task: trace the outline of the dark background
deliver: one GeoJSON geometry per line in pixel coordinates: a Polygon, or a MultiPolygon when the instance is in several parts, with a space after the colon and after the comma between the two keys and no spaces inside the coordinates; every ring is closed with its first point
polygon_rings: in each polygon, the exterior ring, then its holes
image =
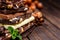
{"type": "Polygon", "coordinates": [[[59,9],[60,9],[60,0],[38,0],[44,4],[45,3],[49,3],[55,7],[59,9]]]}

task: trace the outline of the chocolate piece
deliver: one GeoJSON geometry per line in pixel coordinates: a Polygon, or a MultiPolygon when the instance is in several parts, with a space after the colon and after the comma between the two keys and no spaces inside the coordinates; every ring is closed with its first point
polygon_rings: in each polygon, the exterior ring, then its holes
{"type": "MultiPolygon", "coordinates": [[[[36,9],[38,2],[33,2],[38,0],[0,0],[0,25],[5,27],[0,27],[0,32],[2,33],[0,34],[2,37],[0,37],[0,40],[11,40],[11,35],[7,29],[9,26],[13,27],[14,29],[18,29],[19,33],[22,33],[31,27],[31,26],[34,26],[35,23],[36,25],[42,22],[43,21],[42,14],[40,13],[40,11],[38,12],[38,11],[36,11],[36,9]],[[25,1],[25,3],[24,2],[25,1]],[[1,34],[2,34],[2,35],[1,34]],[[4,34],[4,35],[3,35],[4,34]]],[[[41,8],[39,5],[41,4],[38,5],[41,8]]]]}
{"type": "Polygon", "coordinates": [[[22,0],[0,0],[0,12],[6,14],[11,14],[9,13],[13,14],[12,13],[24,11],[25,8],[23,3],[22,0]],[[21,7],[22,7],[22,8],[21,9],[21,7]]]}

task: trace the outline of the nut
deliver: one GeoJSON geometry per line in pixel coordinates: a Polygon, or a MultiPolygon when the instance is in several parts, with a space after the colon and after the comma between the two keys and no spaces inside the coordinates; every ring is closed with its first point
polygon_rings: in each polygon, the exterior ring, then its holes
{"type": "Polygon", "coordinates": [[[9,9],[13,8],[13,4],[8,4],[10,5],[7,5],[8,10],[9,9]]]}
{"type": "Polygon", "coordinates": [[[33,17],[41,18],[42,17],[42,13],[38,11],[37,11],[31,15],[35,16],[33,17]]]}
{"type": "Polygon", "coordinates": [[[29,8],[34,11],[36,8],[35,4],[33,3],[32,2],[29,8]]]}
{"type": "Polygon", "coordinates": [[[43,9],[43,7],[42,3],[39,3],[38,2],[37,7],[41,9],[42,7],[43,9]]]}

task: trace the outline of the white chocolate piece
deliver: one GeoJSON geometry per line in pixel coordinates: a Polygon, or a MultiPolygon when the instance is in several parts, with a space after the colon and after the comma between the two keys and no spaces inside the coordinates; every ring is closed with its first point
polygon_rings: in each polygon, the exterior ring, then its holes
{"type": "Polygon", "coordinates": [[[31,17],[25,20],[18,24],[14,25],[4,25],[4,26],[6,29],[10,26],[14,28],[15,29],[16,29],[27,24],[32,21],[36,19],[34,18],[36,17],[32,16],[31,17]]]}

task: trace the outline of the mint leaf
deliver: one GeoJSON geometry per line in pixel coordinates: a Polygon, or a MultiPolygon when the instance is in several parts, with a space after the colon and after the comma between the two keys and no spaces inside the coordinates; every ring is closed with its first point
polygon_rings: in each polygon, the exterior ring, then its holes
{"type": "Polygon", "coordinates": [[[9,25],[8,29],[11,34],[13,40],[16,40],[14,39],[19,38],[19,40],[22,40],[22,36],[18,33],[18,30],[14,29],[10,26],[9,25]]]}
{"type": "Polygon", "coordinates": [[[19,39],[20,40],[22,40],[22,36],[20,34],[17,36],[19,39]]]}
{"type": "Polygon", "coordinates": [[[13,33],[14,29],[13,28],[9,26],[8,29],[11,34],[13,33]]]}

